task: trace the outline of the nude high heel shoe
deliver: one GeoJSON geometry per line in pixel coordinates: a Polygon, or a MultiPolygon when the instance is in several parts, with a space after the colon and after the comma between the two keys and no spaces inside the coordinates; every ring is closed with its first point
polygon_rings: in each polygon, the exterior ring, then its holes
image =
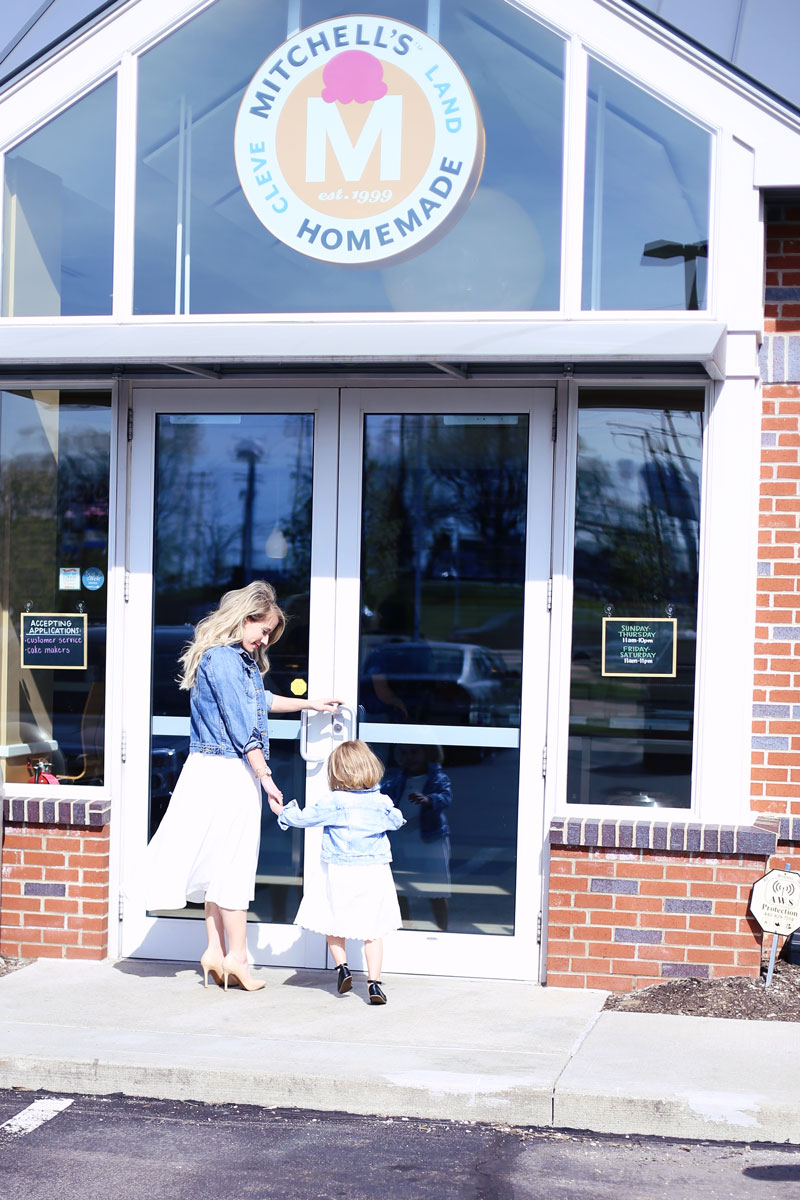
{"type": "Polygon", "coordinates": [[[208,988],[208,977],[211,975],[213,982],[219,986],[223,986],[223,959],[214,955],[208,948],[201,957],[200,964],[204,974],[204,987],[208,988]]]}
{"type": "Polygon", "coordinates": [[[244,974],[244,965],[231,954],[227,954],[222,962],[222,968],[225,990],[228,990],[228,982],[231,977],[244,991],[258,991],[265,987],[265,981],[254,981],[244,974]]]}

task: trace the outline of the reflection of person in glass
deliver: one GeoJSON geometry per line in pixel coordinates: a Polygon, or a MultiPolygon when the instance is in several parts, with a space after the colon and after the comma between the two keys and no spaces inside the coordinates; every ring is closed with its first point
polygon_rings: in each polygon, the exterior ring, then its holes
{"type": "Polygon", "coordinates": [[[229,978],[246,990],[257,990],[265,985],[251,979],[247,959],[246,936],[247,909],[255,893],[255,877],[260,838],[262,786],[274,814],[283,810],[282,795],[269,767],[268,714],[306,710],[334,712],[340,702],[331,699],[307,700],[278,696],[265,690],[262,677],[269,669],[267,650],[284,632],[286,618],[277,604],[273,587],[257,580],[246,587],[226,593],[217,608],[195,626],[194,638],[181,657],[180,688],[190,691],[191,718],[189,756],[178,779],[164,819],[147,848],[145,866],[145,897],[148,909],[179,909],[189,902],[204,902],[208,945],[201,958],[206,987],[209,976],[227,988],[229,978]]]}
{"type": "Polygon", "coordinates": [[[444,931],[448,929],[451,887],[450,868],[450,830],[444,811],[452,803],[452,786],[449,778],[442,768],[443,754],[441,747],[409,744],[397,746],[395,750],[397,769],[388,771],[381,788],[400,809],[408,825],[392,842],[398,896],[404,922],[411,919],[409,894],[417,885],[428,896],[437,928],[444,931]]]}

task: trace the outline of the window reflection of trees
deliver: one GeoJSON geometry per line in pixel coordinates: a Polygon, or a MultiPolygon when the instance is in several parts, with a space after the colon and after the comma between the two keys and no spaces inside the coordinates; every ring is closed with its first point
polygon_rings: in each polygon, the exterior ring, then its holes
{"type": "Polygon", "coordinates": [[[514,424],[496,423],[449,423],[441,416],[402,414],[391,417],[368,417],[365,437],[363,532],[363,604],[367,618],[377,618],[382,633],[417,640],[421,637],[457,641],[462,626],[479,625],[489,617],[522,605],[527,493],[527,417],[513,418],[514,424]]]}

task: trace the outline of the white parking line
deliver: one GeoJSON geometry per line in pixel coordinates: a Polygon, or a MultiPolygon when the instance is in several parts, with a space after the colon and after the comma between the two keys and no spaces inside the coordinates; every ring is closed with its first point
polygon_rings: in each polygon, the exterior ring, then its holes
{"type": "Polygon", "coordinates": [[[51,1098],[38,1100],[32,1103],[15,1116],[0,1125],[0,1129],[11,1136],[21,1136],[29,1133],[44,1123],[50,1120],[73,1103],[73,1098],[51,1098]]]}

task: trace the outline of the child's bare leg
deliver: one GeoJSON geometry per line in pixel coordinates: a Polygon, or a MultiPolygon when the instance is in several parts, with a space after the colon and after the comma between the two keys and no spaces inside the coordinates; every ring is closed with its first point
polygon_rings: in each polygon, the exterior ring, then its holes
{"type": "Polygon", "coordinates": [[[345,939],[342,937],[338,937],[331,935],[326,935],[327,944],[334,962],[337,967],[343,965],[346,961],[345,939]]]}
{"type": "Polygon", "coordinates": [[[381,976],[383,945],[381,937],[365,942],[365,953],[367,964],[367,974],[369,980],[381,981],[381,976]]]}

